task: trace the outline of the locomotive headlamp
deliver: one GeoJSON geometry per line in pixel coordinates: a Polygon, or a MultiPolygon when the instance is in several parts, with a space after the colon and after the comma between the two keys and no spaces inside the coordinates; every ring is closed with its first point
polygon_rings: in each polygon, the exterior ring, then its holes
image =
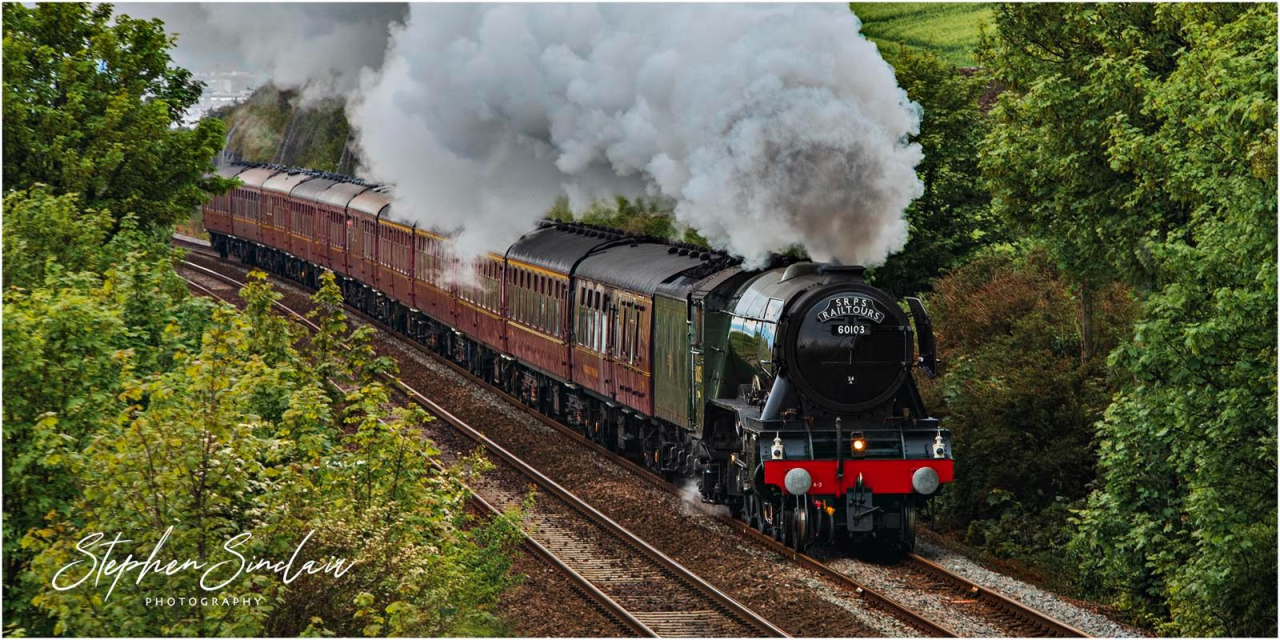
{"type": "Polygon", "coordinates": [[[861,433],[856,433],[851,441],[851,447],[852,453],[856,456],[865,454],[867,445],[865,438],[863,437],[861,433]]]}
{"type": "Polygon", "coordinates": [[[939,477],[937,471],[929,467],[922,467],[914,472],[912,479],[912,486],[915,491],[923,495],[931,495],[936,491],[939,485],[939,477]]]}
{"type": "Polygon", "coordinates": [[[946,458],[946,446],[943,440],[941,431],[939,431],[934,441],[932,448],[933,458],[946,458]]]}
{"type": "Polygon", "coordinates": [[[782,442],[780,436],[775,438],[771,447],[771,458],[775,460],[779,460],[783,459],[785,450],[782,442]]]}
{"type": "Polygon", "coordinates": [[[805,470],[801,468],[793,468],[784,476],[784,484],[786,489],[789,494],[798,496],[806,494],[812,485],[812,479],[809,473],[805,470]]]}

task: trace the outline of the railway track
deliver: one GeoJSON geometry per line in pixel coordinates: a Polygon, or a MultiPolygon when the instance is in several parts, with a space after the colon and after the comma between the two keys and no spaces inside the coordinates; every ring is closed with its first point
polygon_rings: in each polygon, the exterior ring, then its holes
{"type": "MultiPolygon", "coordinates": [[[[656,549],[507,450],[440,405],[396,377],[385,376],[390,385],[410,401],[420,405],[465,438],[505,464],[506,473],[491,474],[472,489],[487,509],[497,514],[503,507],[520,504],[529,481],[555,500],[553,505],[541,499],[526,519],[526,536],[537,552],[568,575],[595,602],[632,634],[653,637],[788,637],[785,632],[656,549]],[[497,504],[491,504],[480,495],[485,494],[497,504]]],[[[238,289],[243,283],[209,268],[184,260],[179,267],[238,289]]],[[[204,294],[228,300],[205,284],[183,276],[193,288],[204,294]]],[[[314,330],[315,325],[298,312],[278,302],[276,306],[314,330]]],[[[448,439],[445,434],[435,433],[437,441],[448,439]]]]}
{"type": "MultiPolygon", "coordinates": [[[[899,565],[904,581],[917,584],[916,590],[936,593],[957,608],[977,617],[992,621],[996,627],[1013,636],[1040,637],[1089,637],[1086,633],[997,592],[977,584],[917,554],[909,554],[899,565]]],[[[879,590],[873,589],[841,571],[811,556],[797,553],[739,520],[725,515],[718,518],[728,526],[777,553],[839,585],[873,607],[887,612],[924,635],[955,638],[958,634],[945,624],[920,613],[879,590]]],[[[473,384],[501,397],[526,415],[590,448],[596,453],[618,464],[639,478],[664,492],[679,495],[678,488],[633,462],[597,444],[571,428],[552,419],[523,404],[519,399],[475,377],[466,369],[411,341],[406,340],[375,319],[348,307],[349,312],[380,328],[467,379],[473,384]]],[[[186,244],[215,259],[220,259],[205,246],[186,244]]]]}

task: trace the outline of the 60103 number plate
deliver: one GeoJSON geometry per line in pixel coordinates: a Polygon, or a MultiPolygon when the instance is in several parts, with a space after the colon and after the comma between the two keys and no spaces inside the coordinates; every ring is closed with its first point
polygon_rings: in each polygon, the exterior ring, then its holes
{"type": "Polygon", "coordinates": [[[838,336],[846,336],[869,335],[871,332],[871,328],[869,325],[857,324],[836,324],[831,327],[832,334],[838,336]]]}

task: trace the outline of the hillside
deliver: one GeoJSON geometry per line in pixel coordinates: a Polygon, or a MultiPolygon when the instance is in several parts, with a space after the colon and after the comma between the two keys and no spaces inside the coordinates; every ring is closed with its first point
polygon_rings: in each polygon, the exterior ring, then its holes
{"type": "Polygon", "coordinates": [[[225,121],[227,132],[226,150],[235,157],[252,162],[267,162],[354,174],[358,162],[346,147],[349,133],[349,127],[341,101],[335,99],[300,105],[296,92],[278,89],[269,84],[256,90],[245,102],[214,111],[210,116],[225,121]]]}
{"type": "Polygon", "coordinates": [[[850,3],[850,8],[863,23],[862,33],[879,46],[885,58],[892,63],[900,48],[929,51],[960,67],[975,67],[974,53],[983,24],[991,24],[992,10],[990,4],[974,3],[850,3]]]}

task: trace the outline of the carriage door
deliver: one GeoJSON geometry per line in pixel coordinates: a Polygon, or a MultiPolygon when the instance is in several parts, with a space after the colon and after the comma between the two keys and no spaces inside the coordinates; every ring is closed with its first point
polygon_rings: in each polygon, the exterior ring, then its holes
{"type": "Polygon", "coordinates": [[[691,317],[688,330],[690,334],[691,356],[689,364],[692,368],[692,374],[689,378],[690,386],[688,397],[690,403],[689,412],[691,427],[698,434],[703,421],[704,402],[703,391],[705,387],[703,383],[704,370],[703,347],[703,330],[704,308],[702,299],[696,299],[690,306],[691,317]]]}
{"type": "Polygon", "coordinates": [[[617,342],[617,329],[618,306],[619,302],[615,293],[605,293],[602,300],[604,313],[603,332],[604,345],[602,363],[602,367],[605,378],[605,388],[608,395],[616,400],[618,396],[618,368],[616,364],[617,342]]]}

